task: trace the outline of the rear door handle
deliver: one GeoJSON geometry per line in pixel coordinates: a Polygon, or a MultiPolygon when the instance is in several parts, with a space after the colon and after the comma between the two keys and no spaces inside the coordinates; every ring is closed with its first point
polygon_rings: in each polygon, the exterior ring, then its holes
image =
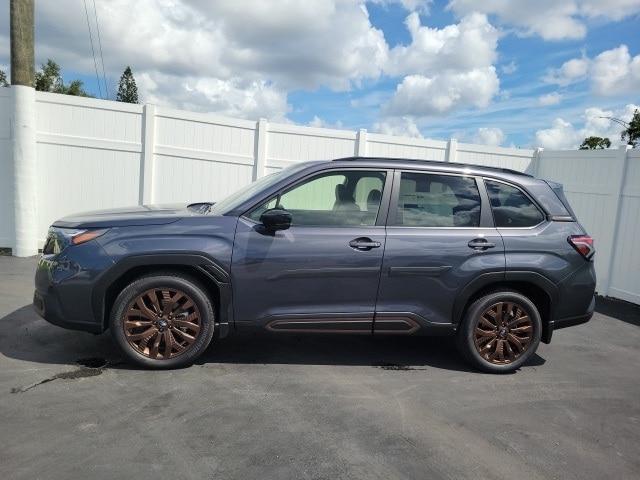
{"type": "Polygon", "coordinates": [[[482,238],[477,238],[470,241],[469,240],[468,246],[473,249],[476,250],[483,251],[490,248],[494,248],[496,244],[488,242],[486,239],[482,238]]]}
{"type": "Polygon", "coordinates": [[[370,250],[374,248],[378,248],[381,246],[381,242],[374,241],[367,237],[360,237],[355,239],[354,239],[349,242],[349,246],[357,250],[366,251],[370,250]]]}

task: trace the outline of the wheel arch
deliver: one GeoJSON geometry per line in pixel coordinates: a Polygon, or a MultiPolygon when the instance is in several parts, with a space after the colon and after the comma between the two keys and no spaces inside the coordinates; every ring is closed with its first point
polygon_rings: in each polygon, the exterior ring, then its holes
{"type": "Polygon", "coordinates": [[[554,283],[539,273],[523,271],[513,272],[483,274],[465,286],[457,298],[454,305],[452,322],[458,326],[470,305],[477,299],[492,291],[503,289],[514,290],[526,296],[535,304],[541,316],[543,329],[541,339],[545,344],[550,342],[553,330],[551,321],[554,317],[554,310],[557,300],[558,290],[554,283]]]}
{"type": "Polygon", "coordinates": [[[228,333],[229,325],[233,325],[233,313],[230,277],[224,268],[208,257],[196,254],[166,253],[167,254],[138,255],[124,258],[118,262],[102,276],[94,289],[92,296],[92,302],[95,318],[100,321],[103,331],[107,330],[112,306],[117,296],[130,282],[139,277],[150,273],[171,271],[186,274],[195,278],[202,283],[213,302],[216,314],[216,324],[218,336],[224,336],[228,333]]]}

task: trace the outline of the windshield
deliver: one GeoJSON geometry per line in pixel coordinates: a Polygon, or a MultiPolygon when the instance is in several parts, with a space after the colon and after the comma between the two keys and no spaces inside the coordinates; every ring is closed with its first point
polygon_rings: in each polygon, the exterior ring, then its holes
{"type": "Polygon", "coordinates": [[[289,176],[296,171],[306,167],[306,163],[292,165],[276,172],[270,174],[250,184],[243,187],[212,206],[209,213],[215,215],[222,215],[233,210],[259,192],[270,187],[279,181],[289,176]]]}

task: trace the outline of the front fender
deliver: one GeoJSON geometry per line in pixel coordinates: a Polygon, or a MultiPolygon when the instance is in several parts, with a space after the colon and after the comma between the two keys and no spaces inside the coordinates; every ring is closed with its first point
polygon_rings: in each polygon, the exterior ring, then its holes
{"type": "Polygon", "coordinates": [[[103,273],[96,283],[92,295],[93,314],[96,319],[102,319],[102,327],[104,331],[107,327],[108,319],[106,314],[108,305],[106,305],[107,293],[110,287],[128,275],[132,270],[142,267],[163,266],[190,267],[198,271],[200,276],[215,284],[219,292],[220,298],[220,309],[217,313],[216,323],[227,326],[233,323],[233,312],[231,282],[230,275],[215,259],[196,252],[189,253],[184,251],[174,252],[169,251],[160,253],[133,255],[122,258],[109,269],[103,273]]]}

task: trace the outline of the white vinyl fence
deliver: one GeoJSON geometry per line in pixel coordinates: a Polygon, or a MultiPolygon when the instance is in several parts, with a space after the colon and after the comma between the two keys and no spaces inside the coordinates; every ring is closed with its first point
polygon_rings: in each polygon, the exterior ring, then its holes
{"type": "MultiPolygon", "coordinates": [[[[455,140],[443,141],[406,138],[356,131],[338,130],[226,118],[221,116],[168,109],[152,105],[139,106],[107,101],[36,92],[37,238],[42,243],[48,227],[55,219],[74,212],[141,204],[218,200],[257,178],[296,162],[361,155],[458,162],[504,167],[526,172],[562,183],[581,222],[596,239],[599,292],[640,304],[640,254],[633,244],[640,233],[640,152],[626,149],[598,151],[550,151],[503,148],[459,143],[455,140]]],[[[11,88],[0,88],[0,247],[12,247],[15,241],[14,224],[14,175],[12,163],[11,88]]]]}

